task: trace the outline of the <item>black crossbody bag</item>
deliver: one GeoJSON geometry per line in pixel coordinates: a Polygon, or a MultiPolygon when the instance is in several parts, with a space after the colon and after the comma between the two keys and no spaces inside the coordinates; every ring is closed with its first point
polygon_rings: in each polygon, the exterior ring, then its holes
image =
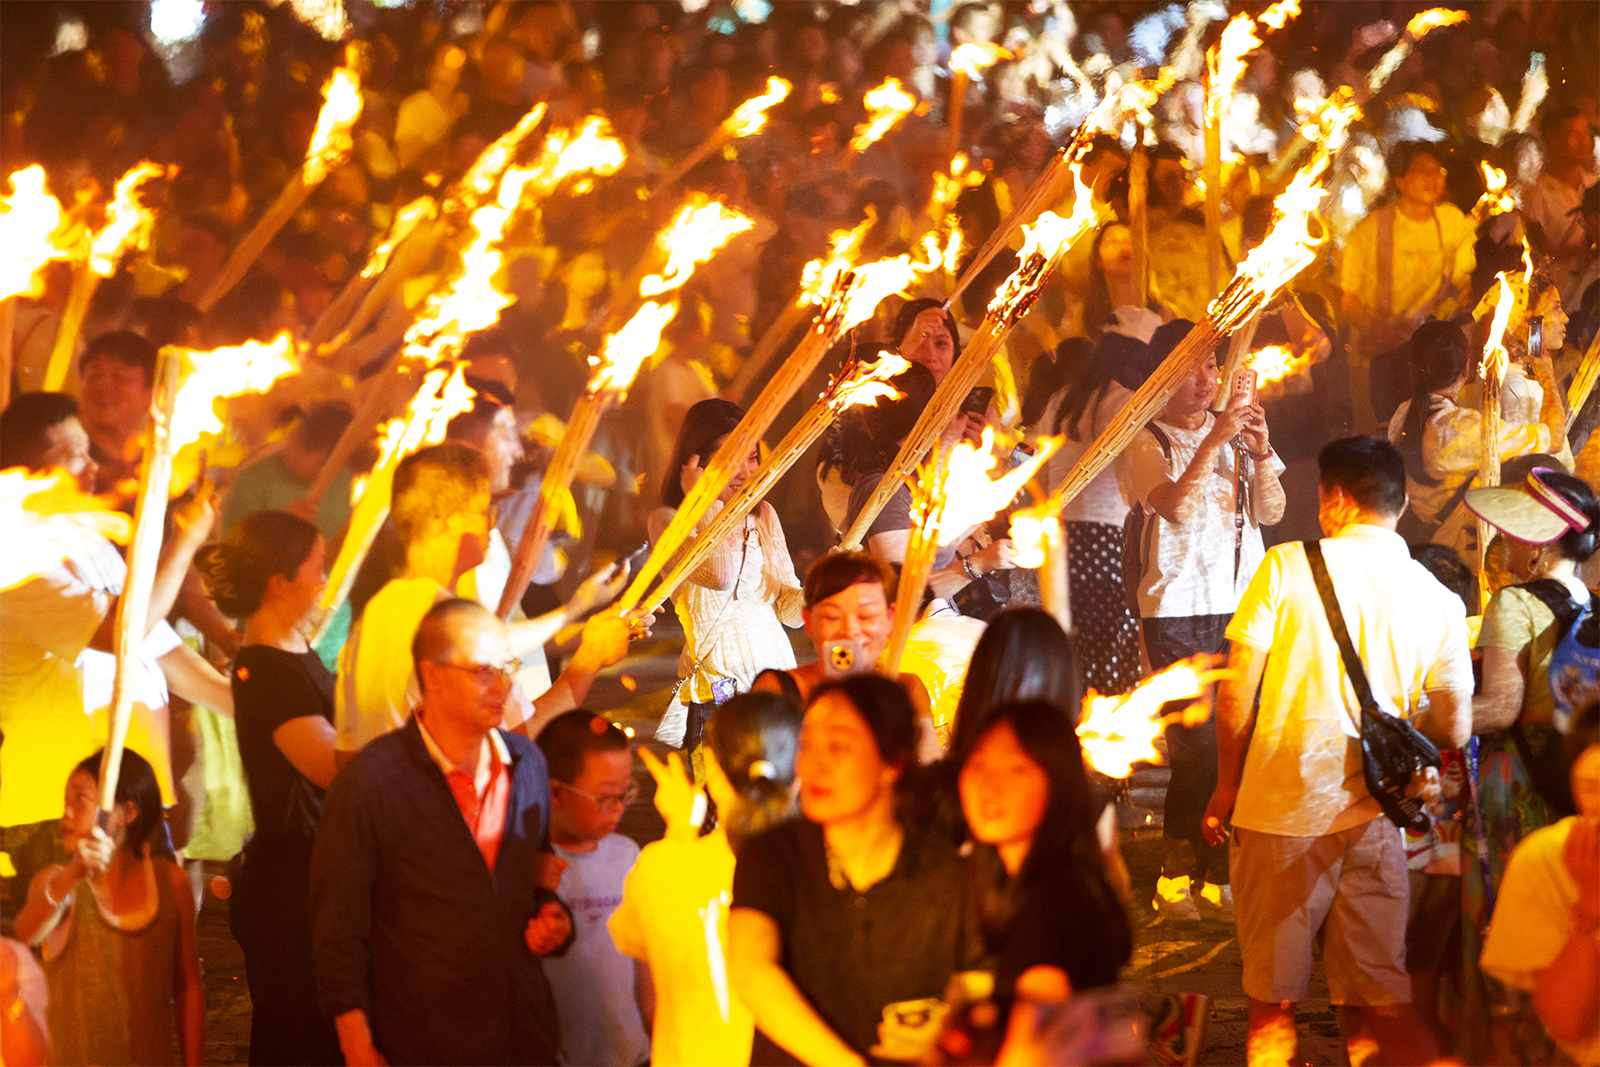
{"type": "Polygon", "coordinates": [[[1441,768],[1442,760],[1437,748],[1407,720],[1383,710],[1373,695],[1362,664],[1351,640],[1319,542],[1305,541],[1303,547],[1328,620],[1361,707],[1360,734],[1364,775],[1367,787],[1388,818],[1399,827],[1421,833],[1430,829],[1430,820],[1419,798],[1405,795],[1414,774],[1428,767],[1441,768]]]}

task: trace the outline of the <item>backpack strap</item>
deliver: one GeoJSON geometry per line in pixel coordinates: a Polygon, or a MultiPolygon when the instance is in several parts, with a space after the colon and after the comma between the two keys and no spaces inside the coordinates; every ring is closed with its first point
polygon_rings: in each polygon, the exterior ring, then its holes
{"type": "Polygon", "coordinates": [[[1515,586],[1534,595],[1550,609],[1558,624],[1557,644],[1562,639],[1581,615],[1584,605],[1573,598],[1567,586],[1559,580],[1551,578],[1542,578],[1515,586]]]}
{"type": "Polygon", "coordinates": [[[1319,540],[1307,540],[1302,543],[1305,555],[1346,670],[1349,675],[1363,714],[1379,710],[1373,695],[1363,666],[1349,633],[1323,554],[1319,540]]]}

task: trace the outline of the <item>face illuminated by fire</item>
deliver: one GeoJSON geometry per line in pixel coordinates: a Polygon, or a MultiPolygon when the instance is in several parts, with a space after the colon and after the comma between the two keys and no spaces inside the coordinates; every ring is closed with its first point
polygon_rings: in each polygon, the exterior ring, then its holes
{"type": "Polygon", "coordinates": [[[865,581],[854,584],[804,610],[805,629],[813,639],[820,657],[826,644],[835,641],[860,641],[867,659],[875,661],[882,655],[893,624],[893,608],[882,585],[876,581],[865,581]]]}
{"type": "Polygon", "coordinates": [[[1444,191],[1447,172],[1432,155],[1420,151],[1413,159],[1409,168],[1404,175],[1395,175],[1394,181],[1403,201],[1430,208],[1438,202],[1444,191]]]}
{"type": "Polygon", "coordinates": [[[963,812],[974,837],[980,842],[1002,848],[1029,845],[1043,820],[1050,798],[1050,784],[1045,770],[1025,752],[1010,722],[1002,721],[983,736],[961,768],[958,785],[963,812]]]}
{"type": "Polygon", "coordinates": [[[1213,352],[1195,372],[1176,389],[1168,403],[1168,410],[1178,414],[1193,416],[1209,408],[1216,395],[1219,384],[1219,371],[1217,359],[1213,352]]]}
{"type": "Polygon", "coordinates": [[[867,815],[890,795],[900,774],[896,766],[884,762],[871,728],[849,698],[836,691],[817,698],[806,711],[800,732],[796,771],[801,782],[800,807],[806,818],[825,826],[867,815]]]}
{"type": "Polygon", "coordinates": [[[936,383],[941,382],[953,365],[954,353],[954,341],[949,331],[944,312],[937,308],[928,308],[917,315],[902,341],[902,357],[927,367],[933,375],[936,383]]]}
{"type": "Polygon", "coordinates": [[[71,417],[49,428],[44,434],[44,448],[38,464],[40,468],[58,467],[65,470],[75,478],[83,492],[93,492],[98,468],[90,453],[90,439],[77,417],[71,417]]]}

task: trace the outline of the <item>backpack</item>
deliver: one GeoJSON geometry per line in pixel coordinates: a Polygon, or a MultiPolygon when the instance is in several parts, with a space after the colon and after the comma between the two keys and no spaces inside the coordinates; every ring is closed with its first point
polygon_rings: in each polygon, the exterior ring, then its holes
{"type": "MultiPolygon", "coordinates": [[[[1141,617],[1138,592],[1144,571],[1147,527],[1152,534],[1154,527],[1142,501],[1134,501],[1124,521],[1122,564],[1122,581],[1126,600],[1134,620],[1141,617]]],[[[1145,426],[1161,447],[1164,458],[1170,467],[1173,451],[1171,438],[1152,419],[1145,426]]]]}
{"type": "MultiPolygon", "coordinates": [[[[1575,710],[1600,697],[1600,618],[1593,593],[1587,603],[1577,603],[1564,583],[1547,577],[1519,586],[1542,601],[1555,616],[1559,636],[1550,660],[1548,685],[1555,702],[1555,729],[1564,736],[1575,710]]],[[[1547,744],[1543,751],[1535,752],[1519,720],[1507,730],[1532,778],[1535,789],[1559,817],[1575,812],[1570,790],[1569,770],[1559,744],[1547,744]]]]}

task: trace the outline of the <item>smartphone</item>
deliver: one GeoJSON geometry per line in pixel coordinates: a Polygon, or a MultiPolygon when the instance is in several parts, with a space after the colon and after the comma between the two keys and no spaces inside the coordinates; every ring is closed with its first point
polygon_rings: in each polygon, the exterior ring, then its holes
{"type": "Polygon", "coordinates": [[[647,558],[651,547],[650,542],[646,541],[624,554],[619,555],[616,564],[619,569],[623,566],[628,567],[629,575],[637,575],[641,566],[647,558]]]}
{"type": "Polygon", "coordinates": [[[874,665],[867,657],[862,643],[857,640],[838,640],[826,642],[823,647],[821,660],[825,678],[835,679],[870,673],[874,665]]]}
{"type": "Polygon", "coordinates": [[[1236,374],[1233,381],[1230,406],[1248,406],[1255,404],[1257,395],[1258,373],[1254,368],[1246,367],[1240,369],[1236,374]]]}
{"type": "Polygon", "coordinates": [[[961,405],[960,413],[964,414],[971,413],[982,415],[986,414],[994,396],[995,391],[993,387],[978,386],[971,390],[961,405]]]}

